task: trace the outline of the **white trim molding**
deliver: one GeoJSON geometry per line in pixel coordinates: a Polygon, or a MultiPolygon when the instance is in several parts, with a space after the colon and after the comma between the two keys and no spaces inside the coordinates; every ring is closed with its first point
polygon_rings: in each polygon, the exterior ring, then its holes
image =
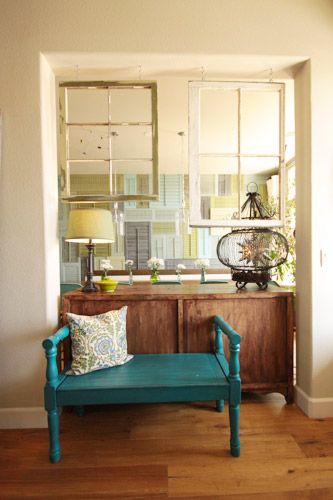
{"type": "Polygon", "coordinates": [[[295,385],[295,400],[297,404],[304,412],[308,417],[313,418],[326,418],[333,417],[333,397],[325,398],[312,398],[307,395],[302,389],[295,385]]]}
{"type": "Polygon", "coordinates": [[[34,428],[47,428],[47,413],[43,407],[29,407],[27,408],[0,408],[0,429],[11,429],[34,428]]]}

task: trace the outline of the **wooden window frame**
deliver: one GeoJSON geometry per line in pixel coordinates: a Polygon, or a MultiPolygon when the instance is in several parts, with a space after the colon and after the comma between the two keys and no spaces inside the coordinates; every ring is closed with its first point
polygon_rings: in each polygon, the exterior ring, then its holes
{"type": "Polygon", "coordinates": [[[280,227],[284,225],[285,210],[284,206],[285,190],[285,84],[272,82],[225,82],[193,81],[189,84],[189,192],[190,226],[196,227],[280,227]],[[238,91],[238,153],[200,153],[200,90],[213,90],[219,89],[233,91],[238,91]],[[279,154],[267,154],[263,155],[255,154],[244,154],[241,150],[241,107],[242,90],[279,92],[279,154]],[[265,220],[251,220],[241,219],[241,167],[242,159],[248,157],[279,157],[279,219],[265,220]],[[238,159],[238,219],[223,220],[201,219],[200,170],[200,157],[214,157],[233,157],[238,159]]]}
{"type": "MultiPolygon", "coordinates": [[[[60,162],[61,184],[61,198],[63,202],[74,203],[100,203],[120,201],[159,201],[159,179],[158,156],[158,122],[157,99],[157,81],[138,81],[89,81],[59,82],[59,89],[60,113],[60,162]],[[68,99],[67,90],[72,88],[81,89],[104,89],[108,90],[117,89],[151,89],[151,122],[142,124],[129,122],[118,124],[112,123],[110,108],[108,113],[109,117],[108,122],[101,124],[109,127],[109,159],[100,161],[108,161],[109,165],[110,186],[110,190],[108,194],[94,195],[71,194],[70,189],[70,171],[68,154],[69,148],[69,136],[68,131],[70,126],[84,125],[84,123],[74,123],[70,124],[68,121],[68,99]],[[129,159],[125,160],[135,162],[148,160],[152,162],[152,194],[112,194],[112,164],[111,149],[111,127],[115,125],[146,125],[152,126],[152,155],[150,159],[138,158],[129,159]]],[[[99,161],[92,159],[88,161],[99,161]]]]}

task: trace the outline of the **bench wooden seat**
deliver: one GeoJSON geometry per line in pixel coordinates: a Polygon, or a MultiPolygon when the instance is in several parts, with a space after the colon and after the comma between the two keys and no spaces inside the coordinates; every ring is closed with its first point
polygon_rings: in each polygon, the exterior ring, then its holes
{"type": "Polygon", "coordinates": [[[228,399],[229,384],[214,354],[204,353],[206,354],[157,354],[137,355],[129,362],[124,365],[97,371],[77,377],[67,377],[57,389],[58,396],[58,405],[74,405],[122,403],[134,403],[212,400],[228,399]]]}
{"type": "Polygon", "coordinates": [[[239,374],[238,353],[241,339],[219,315],[213,318],[216,334],[215,353],[136,354],[133,359],[124,365],[92,372],[79,376],[67,376],[64,369],[59,375],[56,364],[57,344],[69,334],[69,326],[65,326],[54,335],[45,340],[43,344],[47,359],[47,382],[45,386],[45,408],[48,413],[48,418],[50,441],[50,462],[57,462],[60,458],[59,429],[59,406],[73,405],[78,407],[80,413],[85,405],[120,403],[146,403],[188,401],[204,401],[217,400],[217,411],[222,411],[224,399],[229,401],[229,414],[231,434],[230,446],[232,456],[240,456],[240,447],[238,427],[241,390],[239,374]],[[229,337],[230,365],[224,356],[221,331],[229,337]]]}

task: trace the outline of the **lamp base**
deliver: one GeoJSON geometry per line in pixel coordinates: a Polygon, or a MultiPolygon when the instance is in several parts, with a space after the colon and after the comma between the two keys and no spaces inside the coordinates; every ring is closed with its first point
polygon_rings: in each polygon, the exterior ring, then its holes
{"type": "Polygon", "coordinates": [[[81,292],[98,292],[98,288],[96,287],[92,281],[87,281],[81,290],[83,291],[81,292]]]}
{"type": "Polygon", "coordinates": [[[98,288],[95,285],[93,279],[93,251],[95,246],[90,240],[89,244],[86,245],[86,246],[88,250],[88,265],[87,280],[83,288],[82,289],[83,292],[98,292],[98,288]]]}

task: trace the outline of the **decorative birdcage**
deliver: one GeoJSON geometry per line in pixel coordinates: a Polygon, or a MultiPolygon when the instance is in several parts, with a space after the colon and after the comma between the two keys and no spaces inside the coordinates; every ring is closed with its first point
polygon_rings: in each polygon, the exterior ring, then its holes
{"type": "Polygon", "coordinates": [[[287,240],[282,234],[268,229],[251,228],[249,229],[234,230],[220,239],[217,246],[217,255],[222,264],[231,268],[232,274],[232,278],[236,283],[237,288],[243,288],[248,283],[256,283],[260,289],[267,289],[267,282],[271,280],[270,270],[284,263],[287,258],[289,250],[287,240]]]}

